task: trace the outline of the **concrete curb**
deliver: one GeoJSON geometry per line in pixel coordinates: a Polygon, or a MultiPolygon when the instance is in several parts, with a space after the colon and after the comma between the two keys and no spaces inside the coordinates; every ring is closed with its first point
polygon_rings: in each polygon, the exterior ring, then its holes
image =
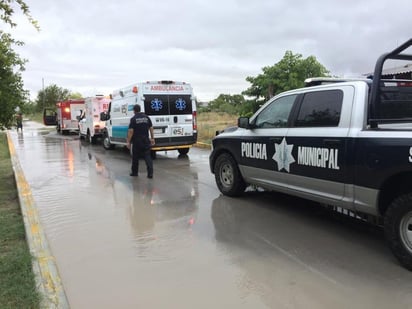
{"type": "Polygon", "coordinates": [[[200,148],[211,149],[211,145],[206,143],[197,142],[194,146],[200,148]]]}
{"type": "Polygon", "coordinates": [[[9,131],[7,131],[8,144],[18,192],[19,199],[25,227],[26,236],[30,251],[33,258],[32,264],[33,270],[35,274],[37,287],[42,296],[41,308],[70,308],[64,289],[62,285],[55,260],[50,251],[47,239],[42,228],[39,218],[37,208],[33,199],[30,187],[26,180],[18,159],[9,131]]]}

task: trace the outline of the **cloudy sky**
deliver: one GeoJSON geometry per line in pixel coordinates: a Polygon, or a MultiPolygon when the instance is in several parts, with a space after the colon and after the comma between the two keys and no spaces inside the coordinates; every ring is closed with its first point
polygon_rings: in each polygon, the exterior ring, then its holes
{"type": "Polygon", "coordinates": [[[35,99],[39,90],[52,84],[89,96],[97,93],[108,95],[115,89],[137,82],[151,80],[172,80],[190,82],[199,100],[206,101],[214,99],[221,93],[238,94],[250,85],[244,78],[258,75],[263,67],[272,65],[280,61],[288,49],[305,57],[314,55],[332,74],[340,76],[353,76],[372,71],[377,57],[412,37],[411,0],[388,1],[384,0],[292,0],[129,0],[26,0],[32,15],[39,23],[41,31],[37,32],[17,8],[14,19],[19,25],[11,31],[14,37],[25,42],[25,46],[18,49],[20,56],[29,60],[23,75],[25,88],[30,90],[31,98],[35,99]]]}

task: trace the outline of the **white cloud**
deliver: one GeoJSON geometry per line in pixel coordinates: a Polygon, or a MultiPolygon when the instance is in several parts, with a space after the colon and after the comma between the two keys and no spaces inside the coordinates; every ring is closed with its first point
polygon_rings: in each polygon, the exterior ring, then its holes
{"type": "Polygon", "coordinates": [[[33,17],[38,20],[42,31],[36,32],[23,16],[15,16],[18,26],[13,31],[13,35],[27,44],[19,49],[21,56],[30,60],[23,75],[26,87],[34,99],[42,86],[43,77],[46,85],[53,84],[87,95],[92,95],[99,91],[107,94],[117,88],[139,81],[169,79],[190,82],[200,100],[211,100],[221,93],[238,94],[249,86],[244,78],[259,74],[263,66],[272,65],[282,58],[286,50],[301,54],[305,57],[313,55],[335,75],[353,75],[372,71],[377,57],[382,53],[390,50],[410,37],[409,24],[410,3],[406,0],[397,0],[396,5],[383,1],[328,0],[310,1],[234,0],[224,1],[208,0],[149,1],[45,0],[39,1],[27,0],[33,17]]]}

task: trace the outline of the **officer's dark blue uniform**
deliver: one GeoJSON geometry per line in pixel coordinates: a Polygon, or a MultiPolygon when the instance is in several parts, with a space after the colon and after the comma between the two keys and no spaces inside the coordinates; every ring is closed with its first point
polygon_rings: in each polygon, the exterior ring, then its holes
{"type": "Polygon", "coordinates": [[[146,163],[147,169],[147,177],[152,179],[153,175],[153,164],[151,156],[151,150],[152,140],[154,144],[153,133],[153,129],[151,119],[146,115],[140,111],[140,106],[135,104],[134,109],[135,115],[131,118],[129,126],[128,137],[128,146],[130,149],[130,142],[132,145],[132,165],[131,172],[130,176],[138,176],[138,171],[139,157],[144,157],[146,163]],[[149,132],[150,130],[151,139],[149,139],[149,132]]]}

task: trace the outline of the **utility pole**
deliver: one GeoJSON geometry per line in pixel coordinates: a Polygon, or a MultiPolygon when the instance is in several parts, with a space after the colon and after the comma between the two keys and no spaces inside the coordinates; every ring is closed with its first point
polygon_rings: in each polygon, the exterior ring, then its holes
{"type": "Polygon", "coordinates": [[[43,107],[44,110],[45,106],[45,99],[44,84],[44,78],[42,78],[42,90],[43,94],[42,99],[43,103],[42,101],[43,107]]]}

